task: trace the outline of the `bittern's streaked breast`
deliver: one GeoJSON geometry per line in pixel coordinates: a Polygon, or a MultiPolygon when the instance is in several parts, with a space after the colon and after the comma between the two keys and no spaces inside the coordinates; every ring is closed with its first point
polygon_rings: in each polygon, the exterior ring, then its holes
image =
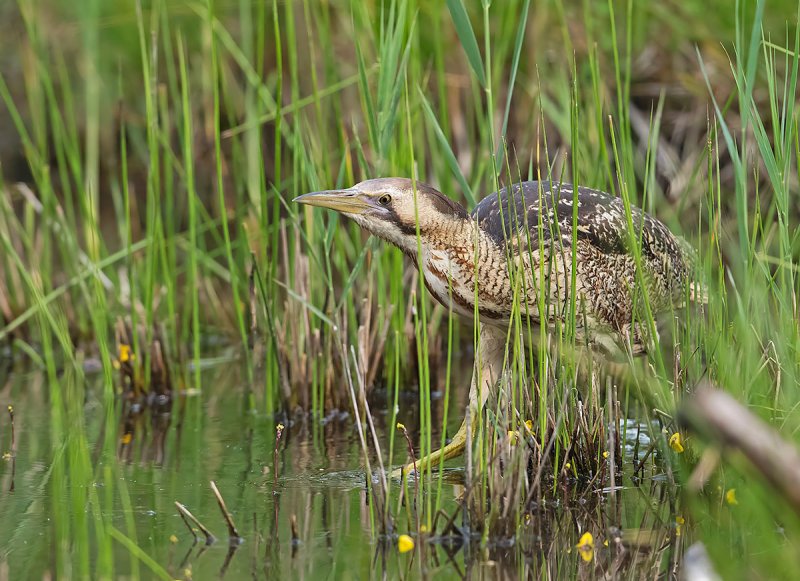
{"type": "Polygon", "coordinates": [[[635,207],[630,207],[634,236],[630,235],[623,201],[602,191],[565,184],[532,181],[514,185],[487,196],[469,213],[454,201],[428,185],[402,178],[384,178],[365,181],[347,190],[319,192],[295,198],[298,202],[330,208],[343,212],[373,234],[397,246],[419,266],[429,291],[445,306],[466,317],[474,317],[476,303],[482,323],[507,326],[516,303],[531,320],[551,327],[569,316],[572,293],[576,292],[576,328],[579,338],[604,349],[631,343],[634,352],[641,352],[647,347],[635,321],[643,314],[633,310],[640,303],[644,291],[655,314],[683,302],[688,282],[688,250],[663,223],[635,207]],[[643,277],[637,279],[634,246],[641,239],[640,263],[643,277]],[[571,289],[574,267],[575,289],[571,289]]]}

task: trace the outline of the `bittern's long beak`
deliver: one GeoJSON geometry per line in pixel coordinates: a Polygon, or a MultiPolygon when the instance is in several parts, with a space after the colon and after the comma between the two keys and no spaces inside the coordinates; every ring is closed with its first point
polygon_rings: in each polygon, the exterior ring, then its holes
{"type": "Polygon", "coordinates": [[[304,204],[326,208],[350,214],[364,214],[367,210],[375,208],[362,193],[356,187],[343,190],[330,190],[310,193],[296,197],[292,201],[304,204]]]}

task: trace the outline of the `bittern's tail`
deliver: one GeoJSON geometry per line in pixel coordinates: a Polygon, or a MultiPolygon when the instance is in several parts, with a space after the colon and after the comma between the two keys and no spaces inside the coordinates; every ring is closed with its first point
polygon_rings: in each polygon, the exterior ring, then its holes
{"type": "Polygon", "coordinates": [[[689,283],[689,301],[696,304],[708,304],[708,287],[699,281],[693,281],[689,283]]]}
{"type": "MultiPolygon", "coordinates": [[[[681,251],[685,265],[690,277],[699,276],[701,269],[697,252],[693,246],[681,236],[675,236],[681,251]]],[[[699,280],[689,280],[689,302],[696,304],[708,304],[708,287],[699,280]]]]}

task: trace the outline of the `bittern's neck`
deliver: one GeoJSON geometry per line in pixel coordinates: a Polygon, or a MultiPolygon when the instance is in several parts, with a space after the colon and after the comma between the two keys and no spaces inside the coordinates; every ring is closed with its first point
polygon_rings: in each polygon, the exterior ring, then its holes
{"type": "Polygon", "coordinates": [[[452,220],[437,228],[428,229],[420,235],[419,244],[411,252],[405,251],[418,265],[423,275],[427,288],[439,302],[456,313],[469,318],[474,317],[476,294],[483,315],[491,317],[491,313],[484,313],[485,299],[492,299],[488,294],[500,275],[507,277],[505,256],[500,249],[470,217],[462,220],[452,220]]]}

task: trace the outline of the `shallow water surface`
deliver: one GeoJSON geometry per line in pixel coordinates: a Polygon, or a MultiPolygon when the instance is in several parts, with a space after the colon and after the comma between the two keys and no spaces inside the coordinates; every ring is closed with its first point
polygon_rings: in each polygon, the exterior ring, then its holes
{"type": "MultiPolygon", "coordinates": [[[[642,565],[659,568],[676,555],[675,547],[663,548],[675,521],[656,474],[646,473],[636,488],[628,477],[617,483],[612,507],[607,491],[580,496],[555,493],[554,500],[521,516],[512,538],[441,538],[442,522],[423,542],[392,496],[393,513],[398,514],[394,536],[379,536],[373,532],[361,446],[352,416],[346,412],[330,414],[323,420],[304,413],[282,418],[257,410],[262,402],[234,371],[239,366],[224,361],[204,369],[201,388],[149,406],[133,406],[119,398],[115,409],[104,408],[104,380],[100,374],[89,374],[81,386],[69,372],[50,382],[43,372],[14,373],[2,389],[2,403],[14,405],[16,453],[0,465],[0,580],[95,575],[105,562],[115,576],[157,578],[149,559],[174,579],[263,578],[326,579],[416,578],[421,574],[439,578],[519,578],[546,575],[588,576],[595,565],[609,571],[631,571],[642,565]],[[174,504],[179,501],[220,540],[209,545],[193,537],[174,504]],[[575,547],[583,530],[594,530],[597,546],[596,562],[584,563],[575,547]],[[209,481],[215,481],[242,541],[232,542],[209,481]],[[397,533],[415,535],[420,550],[402,554],[397,550],[397,533]],[[644,528],[656,540],[630,545],[621,531],[644,528]],[[59,413],[49,393],[60,393],[64,401],[83,401],[83,405],[69,405],[59,413]],[[286,424],[278,445],[276,464],[275,445],[278,423],[286,424]],[[97,531],[114,531],[112,540],[97,531]]],[[[457,513],[464,480],[463,459],[450,462],[439,502],[447,515],[457,513]]],[[[390,437],[395,437],[396,464],[405,459],[405,440],[387,427],[391,420],[384,401],[371,404],[386,456],[390,437]]],[[[415,415],[414,397],[402,402],[400,419],[412,429],[415,415]]],[[[0,444],[4,453],[10,450],[10,421],[0,420],[0,444]]],[[[452,398],[450,434],[461,420],[463,402],[452,398]]],[[[631,423],[625,447],[633,454],[632,438],[640,438],[640,456],[648,444],[631,423]]]]}

